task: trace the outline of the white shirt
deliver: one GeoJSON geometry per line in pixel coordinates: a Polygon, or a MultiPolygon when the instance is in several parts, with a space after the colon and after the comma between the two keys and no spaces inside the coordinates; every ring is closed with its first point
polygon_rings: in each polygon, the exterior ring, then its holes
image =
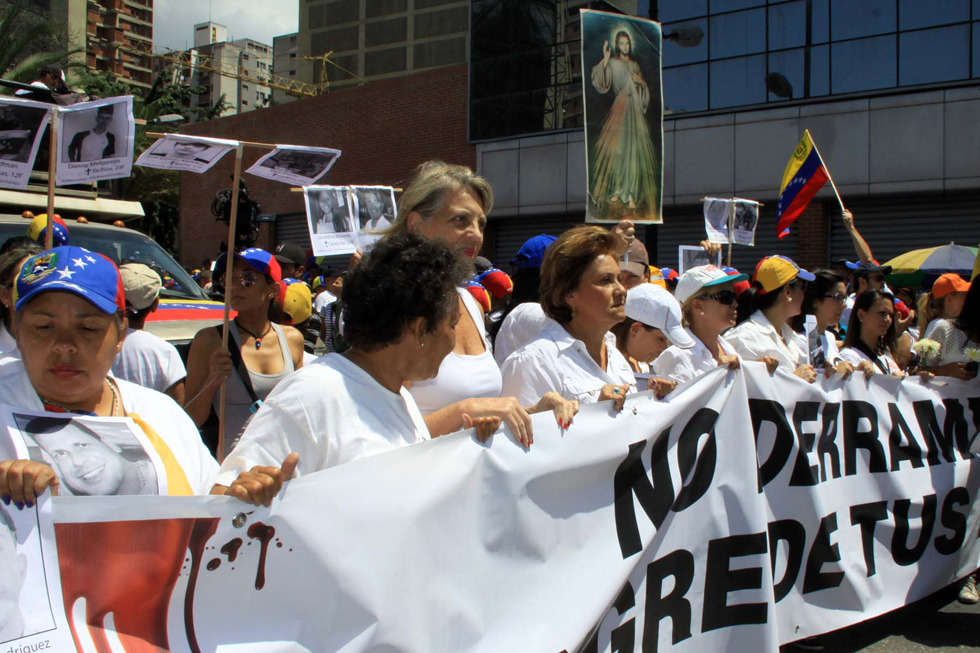
{"type": "MultiPolygon", "coordinates": [[[[684,328],[694,342],[694,346],[689,348],[681,348],[675,345],[668,348],[657,357],[652,365],[653,375],[673,381],[679,384],[696,378],[718,367],[718,363],[704,344],[690,329],[684,328]]],[[[720,352],[724,355],[730,355],[735,353],[734,349],[720,336],[718,342],[720,352]]]]}
{"type": "Polygon", "coordinates": [[[504,362],[510,355],[535,338],[548,326],[558,323],[546,316],[540,304],[536,302],[526,302],[517,306],[506,316],[499,329],[494,344],[494,356],[497,363],[502,366],[504,362]]]}
{"type": "Polygon", "coordinates": [[[842,359],[834,333],[829,330],[820,333],[815,329],[810,332],[810,338],[808,342],[806,333],[796,333],[796,343],[798,348],[815,369],[824,369],[828,360],[833,368],[842,359]]]}
{"type": "Polygon", "coordinates": [[[98,134],[94,131],[90,131],[88,135],[82,140],[80,150],[80,161],[95,161],[103,158],[104,151],[108,145],[108,138],[107,133],[98,134]]]}
{"type": "Polygon", "coordinates": [[[469,398],[497,397],[501,396],[502,379],[500,370],[494,359],[486,332],[483,314],[475,299],[467,290],[457,289],[460,296],[482,339],[485,349],[480,355],[463,355],[452,351],[443,359],[436,377],[425,381],[412,382],[410,391],[422,415],[427,415],[442,408],[469,398]]]}
{"type": "Polygon", "coordinates": [[[862,362],[867,361],[873,363],[876,373],[898,374],[902,374],[902,371],[892,357],[886,352],[878,356],[877,360],[873,360],[860,350],[852,347],[845,347],[839,351],[842,358],[856,367],[862,362]]]}
{"type": "Polygon", "coordinates": [[[20,353],[16,341],[0,321],[0,376],[4,376],[12,373],[22,368],[22,362],[20,353]]]}
{"type": "MultiPolygon", "coordinates": [[[[125,414],[134,419],[141,428],[140,421],[144,422],[154,433],[143,429],[154,448],[162,460],[168,477],[167,485],[170,494],[180,494],[178,476],[185,478],[193,495],[207,495],[213,487],[218,470],[218,465],[202,441],[198,431],[192,420],[172,398],[154,390],[144,388],[124,380],[116,380],[125,414]]],[[[41,411],[45,409],[24,370],[0,378],[0,403],[23,409],[41,411]]]]}
{"type": "Polygon", "coordinates": [[[933,332],[934,330],[944,318],[935,318],[928,323],[924,333],[923,338],[929,339],[933,339],[933,332]]]}
{"type": "Polygon", "coordinates": [[[547,392],[554,391],[567,400],[577,400],[583,403],[597,403],[602,386],[629,384],[635,391],[636,380],[628,362],[620,352],[606,341],[607,369],[603,370],[587,352],[585,343],[572,337],[559,323],[553,321],[536,338],[509,356],[501,368],[503,379],[503,396],[516,396],[523,407],[533,405],[547,392]]]}
{"type": "Polygon", "coordinates": [[[798,348],[796,342],[796,334],[787,324],[781,324],[778,332],[761,310],[756,310],[749,318],[726,333],[723,337],[732,347],[739,356],[748,361],[756,361],[765,356],[772,356],[778,360],[783,369],[791,373],[799,366],[806,363],[806,356],[798,348]]]}
{"type": "Polygon", "coordinates": [[[328,291],[323,291],[315,297],[313,304],[314,311],[322,316],[322,311],[323,307],[336,301],[337,297],[328,291]]]}
{"type": "Polygon", "coordinates": [[[174,346],[155,335],[142,330],[128,329],[122,348],[112,367],[113,376],[145,387],[164,392],[186,377],[186,370],[180,355],[174,346]]]}
{"type": "Polygon", "coordinates": [[[280,383],[266,399],[249,424],[237,446],[224,461],[217,483],[228,485],[242,472],[256,465],[279,466],[289,453],[297,452],[300,458],[295,477],[311,473],[430,439],[427,427],[410,393],[404,387],[396,394],[384,387],[364,370],[340,354],[329,354],[292,374],[280,383]]]}

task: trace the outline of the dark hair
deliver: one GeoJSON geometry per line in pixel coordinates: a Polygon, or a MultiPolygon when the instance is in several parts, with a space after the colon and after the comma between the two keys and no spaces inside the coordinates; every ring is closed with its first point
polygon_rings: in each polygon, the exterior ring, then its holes
{"type": "MultiPolygon", "coordinates": [[[[868,311],[880,299],[884,299],[893,305],[894,297],[889,293],[879,289],[873,289],[864,292],[857,296],[851,312],[843,347],[854,347],[860,339],[861,321],[858,315],[859,311],[868,311]]],[[[885,350],[894,357],[895,353],[895,347],[898,336],[896,332],[896,320],[893,319],[888,330],[878,343],[878,350],[885,350]]]]}
{"type": "Polygon", "coordinates": [[[955,320],[955,325],[968,336],[968,338],[975,341],[980,333],[980,290],[977,288],[980,287],[980,277],[976,277],[971,283],[970,289],[967,293],[961,313],[955,320]]]}
{"type": "Polygon", "coordinates": [[[32,250],[29,256],[40,252],[44,250],[40,243],[26,236],[18,236],[7,239],[0,248],[0,254],[3,254],[13,249],[28,249],[32,250]]]}
{"type": "Polygon", "coordinates": [[[617,349],[621,352],[628,358],[627,348],[628,336],[633,324],[640,323],[645,329],[649,330],[656,329],[656,327],[652,327],[636,320],[626,317],[622,322],[618,323],[611,328],[610,332],[615,336],[617,349]]]}
{"type": "MultiPolygon", "coordinates": [[[[36,243],[30,240],[28,245],[23,247],[9,249],[0,254],[0,285],[5,286],[9,285],[15,282],[15,277],[20,268],[21,261],[26,258],[40,253],[44,250],[36,243]]],[[[0,319],[6,324],[9,312],[6,306],[0,305],[0,319]]]]}
{"type": "Polygon", "coordinates": [[[752,314],[758,310],[764,311],[775,305],[781,294],[782,289],[785,285],[770,291],[764,291],[762,286],[758,281],[753,281],[750,287],[740,294],[737,299],[737,303],[736,324],[740,324],[748,319],[752,314]]]}
{"type": "Polygon", "coordinates": [[[615,255],[616,238],[609,230],[593,225],[581,225],[565,231],[558,239],[547,248],[540,271],[540,302],[546,315],[562,324],[569,322],[572,318],[572,312],[564,298],[578,286],[587,267],[600,255],[615,255]]]}
{"type": "Polygon", "coordinates": [[[513,285],[513,290],[507,301],[507,306],[501,315],[500,319],[492,323],[490,327],[490,336],[493,344],[505,319],[519,305],[525,303],[538,303],[540,296],[540,268],[519,268],[512,277],[513,285]]]}
{"type": "Polygon", "coordinates": [[[423,318],[426,331],[432,331],[455,311],[458,304],[456,287],[472,274],[472,267],[440,241],[401,231],[382,238],[360,262],[347,273],[342,291],[344,336],[351,346],[366,351],[375,351],[397,342],[402,338],[410,322],[419,317],[423,318]]]}
{"type": "Polygon", "coordinates": [[[824,298],[829,291],[839,283],[844,283],[844,279],[826,268],[812,271],[816,279],[808,284],[805,293],[801,312],[792,318],[791,325],[794,330],[800,333],[804,331],[805,316],[815,314],[815,303],[824,298]]]}
{"type": "Polygon", "coordinates": [[[628,33],[624,30],[621,30],[616,34],[614,46],[617,56],[619,53],[619,48],[618,44],[621,37],[624,37],[629,41],[631,50],[632,50],[632,41],[628,33]]]}

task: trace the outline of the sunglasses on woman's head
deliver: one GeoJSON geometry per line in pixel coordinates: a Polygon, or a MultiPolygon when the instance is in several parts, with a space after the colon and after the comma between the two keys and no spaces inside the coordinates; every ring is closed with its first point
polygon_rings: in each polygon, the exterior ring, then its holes
{"type": "Polygon", "coordinates": [[[716,293],[708,294],[703,297],[706,299],[712,299],[724,305],[731,305],[736,301],[737,297],[736,293],[731,290],[724,290],[716,293]]]}

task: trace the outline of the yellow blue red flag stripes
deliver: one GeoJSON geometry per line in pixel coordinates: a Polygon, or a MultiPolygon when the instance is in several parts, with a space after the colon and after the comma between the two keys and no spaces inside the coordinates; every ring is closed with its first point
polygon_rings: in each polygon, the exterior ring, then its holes
{"type": "Polygon", "coordinates": [[[816,194],[830,178],[829,174],[807,129],[803,137],[786,167],[781,184],[777,210],[777,235],[781,239],[789,234],[789,226],[796,220],[816,194]]]}

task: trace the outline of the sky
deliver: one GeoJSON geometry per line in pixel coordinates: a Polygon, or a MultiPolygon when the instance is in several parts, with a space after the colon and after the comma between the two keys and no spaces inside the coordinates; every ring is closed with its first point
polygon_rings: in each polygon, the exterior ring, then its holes
{"type": "Polygon", "coordinates": [[[298,27],[298,0],[209,0],[174,0],[154,0],[154,45],[175,49],[185,49],[193,45],[193,25],[209,21],[210,10],[210,20],[228,27],[228,40],[250,38],[271,45],[273,37],[297,31],[298,27]]]}

